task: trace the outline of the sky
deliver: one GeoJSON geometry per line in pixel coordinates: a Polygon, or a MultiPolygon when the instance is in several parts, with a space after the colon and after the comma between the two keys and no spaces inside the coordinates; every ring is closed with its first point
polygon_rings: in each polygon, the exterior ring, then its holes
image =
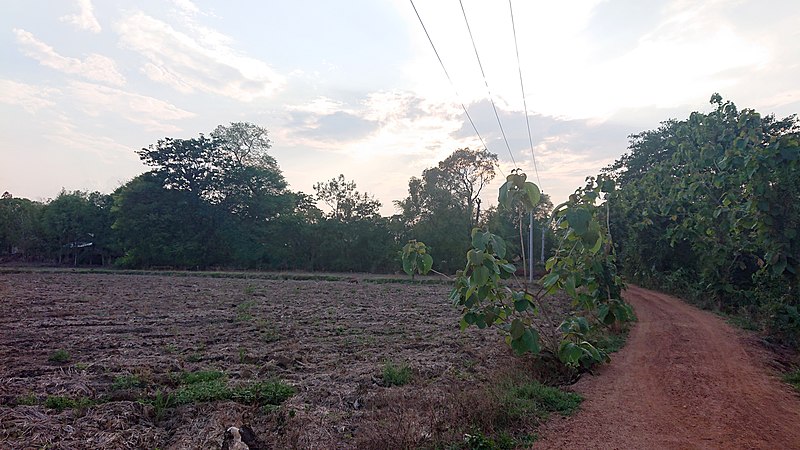
{"type": "Polygon", "coordinates": [[[486,148],[499,156],[498,176],[484,194],[485,202],[496,203],[496,190],[513,168],[523,169],[557,204],[627,150],[628,135],[656,128],[664,119],[684,119],[693,111],[711,111],[710,98],[716,91],[739,107],[784,117],[800,111],[800,2],[793,0],[647,0],[524,1],[476,0],[457,0],[416,0],[414,4],[450,77],[444,72],[409,0],[200,1],[196,0],[11,0],[3,2],[0,24],[0,192],[42,201],[56,197],[62,189],[111,192],[147,169],[134,152],[165,137],[188,138],[210,133],[217,125],[245,121],[268,128],[273,145],[271,149],[292,189],[313,194],[313,184],[342,174],[382,202],[384,215],[396,213],[392,202],[406,197],[409,179],[441,161],[457,148],[486,148]],[[479,136],[462,109],[467,107],[479,136]]]}

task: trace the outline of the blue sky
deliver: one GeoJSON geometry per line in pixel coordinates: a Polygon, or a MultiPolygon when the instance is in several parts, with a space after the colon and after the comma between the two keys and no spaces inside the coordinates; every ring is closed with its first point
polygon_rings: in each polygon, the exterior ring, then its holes
{"type": "MultiPolygon", "coordinates": [[[[503,143],[457,0],[416,0],[416,6],[454,82],[458,97],[445,77],[408,1],[213,1],[31,0],[5,2],[0,20],[0,134],[0,189],[19,197],[45,199],[55,197],[62,188],[110,191],[146,170],[133,151],[167,137],[189,138],[233,121],[249,121],[270,129],[274,155],[293,189],[313,193],[312,184],[343,174],[383,202],[385,215],[393,213],[392,201],[405,197],[407,181],[460,147],[481,145],[460,107],[465,103],[490,151],[498,154],[504,174],[515,168],[510,155],[524,171],[533,172],[507,1],[462,0],[511,151],[503,143]]],[[[558,202],[626,150],[628,134],[655,128],[660,121],[711,109],[708,100],[715,91],[739,105],[783,117],[797,112],[800,106],[800,1],[752,1],[626,0],[553,2],[512,0],[533,141],[542,187],[558,202]]],[[[485,198],[493,204],[499,176],[485,198]]]]}

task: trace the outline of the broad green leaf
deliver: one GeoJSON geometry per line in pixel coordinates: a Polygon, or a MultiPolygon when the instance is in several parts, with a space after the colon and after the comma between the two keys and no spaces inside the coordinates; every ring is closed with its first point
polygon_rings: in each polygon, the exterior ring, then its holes
{"type": "Polygon", "coordinates": [[[502,238],[498,236],[493,234],[487,233],[488,234],[487,238],[488,242],[492,247],[493,252],[501,259],[505,257],[506,251],[506,246],[505,242],[502,238]]]}
{"type": "Polygon", "coordinates": [[[558,355],[560,360],[565,364],[572,366],[577,366],[583,353],[583,352],[577,345],[572,342],[568,341],[562,341],[561,346],[560,344],[558,355]]]}
{"type": "Polygon", "coordinates": [[[410,276],[413,275],[414,271],[414,266],[413,262],[411,258],[403,258],[402,263],[403,269],[406,274],[410,276]]]}
{"type": "Polygon", "coordinates": [[[473,274],[472,273],[473,282],[478,285],[483,285],[487,283],[490,277],[490,270],[484,266],[479,266],[474,269],[473,274]]]}
{"type": "Polygon", "coordinates": [[[509,190],[509,186],[511,175],[509,175],[507,182],[502,185],[499,191],[498,203],[507,209],[511,209],[510,204],[509,190]]]}
{"type": "Polygon", "coordinates": [[[531,208],[534,208],[539,202],[541,195],[539,188],[535,184],[531,182],[526,182],[524,186],[531,208]]]}
{"type": "Polygon", "coordinates": [[[560,277],[561,276],[557,273],[551,273],[547,275],[542,279],[542,284],[544,288],[549,288],[555,285],[558,281],[560,277]]]}
{"type": "Polygon", "coordinates": [[[421,274],[425,275],[426,274],[432,269],[433,261],[433,257],[429,254],[423,254],[422,257],[421,274]]]}
{"type": "Polygon", "coordinates": [[[520,339],[523,335],[525,331],[525,327],[523,323],[518,319],[514,319],[511,324],[510,332],[512,339],[516,340],[520,339]]]}
{"type": "Polygon", "coordinates": [[[514,303],[515,310],[518,312],[522,312],[528,309],[529,305],[530,307],[530,302],[526,299],[522,298],[524,299],[515,300],[514,303]]]}
{"type": "Polygon", "coordinates": [[[567,211],[566,218],[569,223],[569,226],[574,230],[577,235],[582,236],[589,230],[589,223],[593,217],[587,209],[580,207],[576,208],[571,208],[567,211]]]}
{"type": "Polygon", "coordinates": [[[565,289],[568,295],[572,296],[570,297],[574,297],[577,295],[576,291],[575,280],[575,276],[576,275],[572,274],[566,278],[565,289]]]}
{"type": "Polygon", "coordinates": [[[472,247],[481,251],[486,251],[486,246],[488,242],[488,233],[477,231],[479,229],[474,229],[472,235],[472,247]]]}

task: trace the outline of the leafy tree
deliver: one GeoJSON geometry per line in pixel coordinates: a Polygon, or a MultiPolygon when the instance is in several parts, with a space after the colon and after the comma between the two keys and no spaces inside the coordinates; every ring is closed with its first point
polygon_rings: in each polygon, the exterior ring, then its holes
{"type": "MultiPolygon", "coordinates": [[[[172,254],[177,255],[175,264],[190,267],[227,263],[243,267],[272,267],[277,265],[274,239],[281,239],[279,231],[284,228],[297,205],[298,197],[288,191],[286,182],[275,159],[267,153],[271,145],[266,129],[249,123],[240,122],[218,127],[209,135],[190,139],[167,138],[137,152],[142,160],[151,167],[150,176],[139,180],[119,196],[117,208],[121,229],[146,230],[146,220],[127,215],[126,208],[134,209],[143,207],[125,199],[147,191],[181,211],[189,209],[183,217],[168,217],[160,211],[161,205],[148,204],[160,210],[148,216],[153,226],[164,231],[160,244],[168,245],[172,254]],[[181,194],[170,194],[156,190],[154,183],[161,183],[162,190],[181,194]],[[183,236],[190,229],[198,238],[183,236]],[[166,224],[172,224],[173,233],[164,228],[166,224]]],[[[128,240],[128,264],[162,265],[151,244],[136,233],[136,241],[128,240]]]]}
{"type": "Polygon", "coordinates": [[[425,243],[414,240],[410,240],[403,248],[400,253],[403,271],[414,279],[416,272],[423,276],[432,270],[433,259],[428,252],[425,243]]]}
{"type": "Polygon", "coordinates": [[[188,191],[164,188],[164,180],[156,173],[149,172],[135,178],[114,193],[115,229],[121,237],[124,256],[120,261],[120,265],[138,267],[169,266],[188,268],[201,268],[228,263],[231,248],[223,238],[224,232],[229,225],[218,209],[206,203],[188,191]]]}
{"type": "Polygon", "coordinates": [[[314,227],[316,234],[314,241],[317,245],[310,244],[318,249],[315,262],[317,269],[338,271],[364,271],[369,272],[390,270],[397,250],[397,243],[389,228],[389,221],[379,215],[380,202],[367,193],[359,193],[354,182],[346,180],[342,174],[336,178],[315,184],[316,197],[329,206],[330,210],[314,227]]]}
{"type": "MultiPolygon", "coordinates": [[[[716,94],[710,99],[715,109],[709,113],[692,113],[686,120],[665,122],[659,129],[633,136],[629,153],[605,170],[621,185],[610,202],[610,222],[619,236],[619,250],[626,273],[637,281],[673,291],[724,311],[745,313],[767,327],[783,327],[774,324],[787,308],[800,304],[800,239],[796,231],[800,226],[800,129],[795,115],[778,121],[772,116],[763,117],[751,109],[740,110],[716,94]]],[[[800,324],[794,331],[800,343],[800,324]]]]}
{"type": "Polygon", "coordinates": [[[41,216],[45,205],[22,198],[15,198],[6,191],[0,199],[0,255],[16,253],[23,255],[27,259],[43,257],[43,250],[44,240],[41,221],[41,216]]]}
{"type": "Polygon", "coordinates": [[[355,182],[346,180],[342,173],[336,178],[323,182],[318,182],[313,186],[316,192],[317,198],[325,203],[331,210],[327,217],[330,219],[346,222],[350,222],[354,220],[372,219],[380,216],[379,209],[382,204],[367,193],[360,193],[356,190],[356,186],[355,182]]]}
{"type": "Polygon", "coordinates": [[[411,230],[412,236],[425,242],[435,251],[435,265],[445,272],[452,272],[463,265],[465,253],[469,243],[470,230],[475,224],[475,213],[479,196],[485,186],[494,178],[497,156],[485,150],[471,150],[467,148],[457,150],[435,167],[424,170],[421,178],[412,177],[409,183],[409,196],[394,203],[401,211],[400,217],[411,230]]]}
{"type": "Polygon", "coordinates": [[[105,258],[111,253],[114,245],[114,238],[110,227],[111,223],[111,200],[109,196],[94,192],[90,193],[81,191],[67,192],[62,190],[58,197],[45,205],[42,215],[44,234],[49,250],[57,259],[60,264],[65,255],[72,255],[74,265],[80,262],[91,263],[94,256],[101,258],[101,263],[105,263],[105,258]]]}
{"type": "Polygon", "coordinates": [[[267,153],[271,145],[266,129],[247,122],[238,122],[225,126],[219,125],[211,134],[214,143],[219,153],[218,158],[221,169],[221,177],[218,189],[226,208],[233,213],[255,221],[268,220],[291,209],[292,201],[286,194],[287,184],[275,159],[267,153]]]}
{"type": "Polygon", "coordinates": [[[151,171],[161,180],[165,189],[190,192],[199,197],[212,202],[219,201],[220,194],[217,188],[221,177],[222,165],[221,155],[213,140],[206,137],[201,134],[198,138],[186,139],[165,138],[137,152],[146,165],[153,167],[151,171]]]}
{"type": "MultiPolygon", "coordinates": [[[[596,203],[602,193],[613,191],[613,181],[592,179],[587,186],[571,196],[569,201],[556,207],[553,216],[559,231],[561,243],[555,255],[548,260],[546,267],[549,272],[537,285],[530,285],[527,280],[514,286],[510,281],[517,268],[506,259],[507,245],[499,235],[473,228],[471,246],[464,269],[457,272],[455,286],[449,298],[462,310],[461,328],[475,326],[479,328],[496,327],[504,334],[510,347],[518,353],[548,353],[569,367],[586,367],[607,360],[608,356],[593,345],[587,338],[593,327],[631,321],[632,311],[620,298],[622,282],[616,272],[610,236],[603,228],[596,203]],[[546,296],[562,288],[572,299],[578,310],[564,320],[556,330],[552,328],[552,317],[546,296]]],[[[524,174],[514,171],[501,188],[498,201],[505,208],[521,207],[530,210],[540,203],[539,188],[527,180],[524,174]]]]}
{"type": "Polygon", "coordinates": [[[266,152],[271,148],[271,141],[268,137],[268,132],[265,128],[246,122],[234,122],[227,126],[219,125],[210,135],[225,156],[234,165],[241,167],[256,167],[278,171],[279,167],[276,160],[266,152]]]}

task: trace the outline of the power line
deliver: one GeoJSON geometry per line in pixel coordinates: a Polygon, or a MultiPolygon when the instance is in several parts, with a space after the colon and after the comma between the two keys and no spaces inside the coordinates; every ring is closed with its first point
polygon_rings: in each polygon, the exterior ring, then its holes
{"type": "Polygon", "coordinates": [[[520,62],[516,31],[512,5],[512,1],[509,0],[509,7],[511,18],[512,28],[514,39],[516,55],[518,66],[519,77],[523,101],[524,106],[528,137],[529,137],[530,149],[536,177],[539,187],[543,189],[539,176],[538,168],[533,148],[531,129],[529,119],[526,99],[520,62]]]}
{"type": "MultiPolygon", "coordinates": [[[[484,148],[488,150],[488,147],[478,130],[465,105],[460,99],[460,96],[457,89],[444,64],[434,44],[430,35],[427,30],[415,5],[414,4],[413,0],[409,0],[433,50],[441,66],[459,101],[465,114],[469,121],[474,131],[480,140],[484,148]]],[[[505,175],[498,163],[498,168],[503,176],[505,175]]],[[[513,161],[513,154],[512,159],[513,161]]]]}
{"type": "Polygon", "coordinates": [[[490,101],[502,135],[504,141],[512,161],[516,167],[517,166],[503,127],[494,101],[488,83],[477,49],[462,1],[463,0],[459,0],[459,2],[471,41],[479,67],[485,83],[490,101]]]}

